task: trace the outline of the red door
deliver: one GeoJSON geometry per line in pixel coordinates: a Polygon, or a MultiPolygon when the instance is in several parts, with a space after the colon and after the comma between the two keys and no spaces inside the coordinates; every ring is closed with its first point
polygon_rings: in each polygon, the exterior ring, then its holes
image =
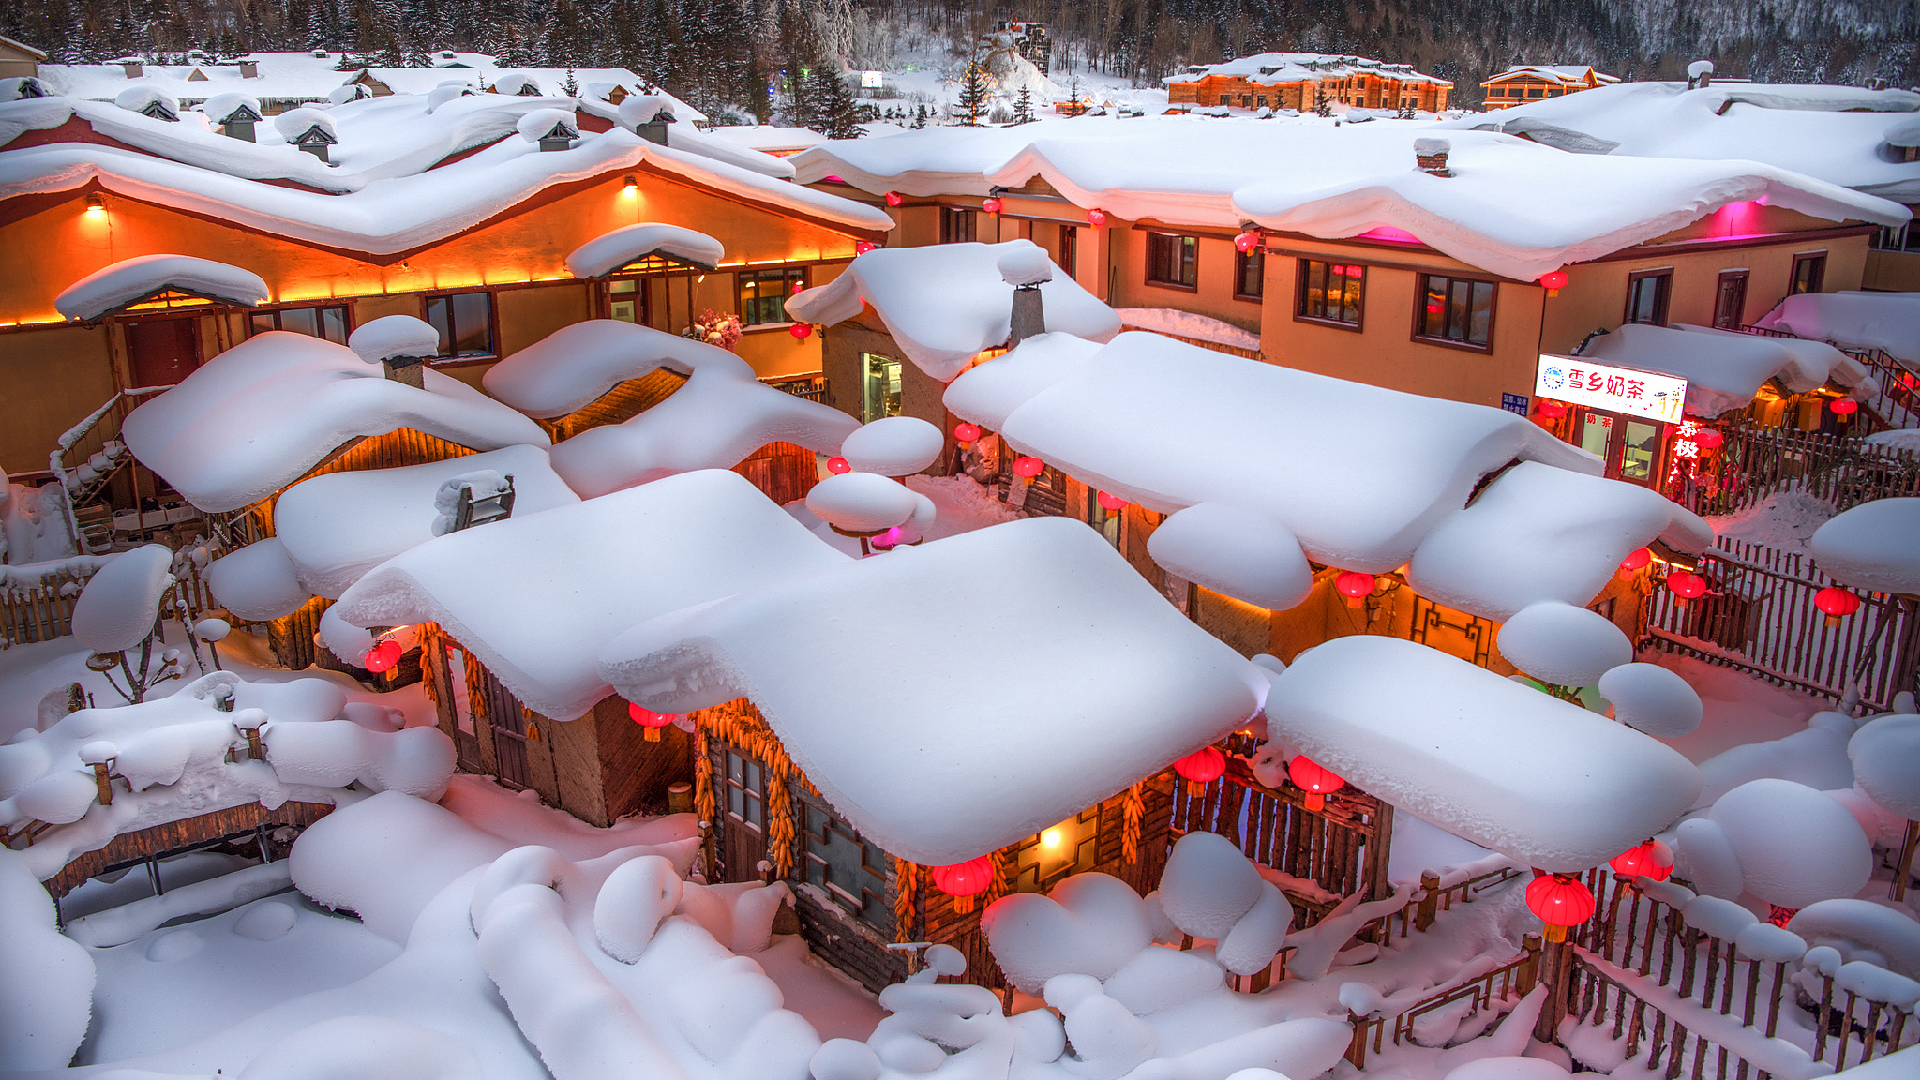
{"type": "Polygon", "coordinates": [[[177,384],[199,365],[197,318],[188,317],[124,323],[128,349],[131,378],[135,387],[162,386],[177,384]]]}

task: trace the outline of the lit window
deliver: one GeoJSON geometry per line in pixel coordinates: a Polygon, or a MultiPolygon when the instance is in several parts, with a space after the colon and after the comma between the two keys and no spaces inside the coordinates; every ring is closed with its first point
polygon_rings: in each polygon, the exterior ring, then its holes
{"type": "Polygon", "coordinates": [[[1420,301],[1422,306],[1416,317],[1416,338],[1483,348],[1490,346],[1496,283],[1492,282],[1423,274],[1420,301]]]}
{"type": "Polygon", "coordinates": [[[807,283],[807,268],[802,265],[742,272],[738,275],[739,285],[739,314],[743,325],[777,324],[791,321],[785,309],[786,298],[794,292],[796,287],[805,288],[807,283]]]}
{"type": "Polygon", "coordinates": [[[1356,328],[1360,327],[1366,267],[1356,264],[1331,263],[1315,260],[1301,260],[1297,314],[1299,318],[1331,322],[1356,328]]]}

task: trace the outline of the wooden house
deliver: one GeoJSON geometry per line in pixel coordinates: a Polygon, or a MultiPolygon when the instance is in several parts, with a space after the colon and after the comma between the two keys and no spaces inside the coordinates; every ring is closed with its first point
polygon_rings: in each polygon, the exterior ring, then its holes
{"type": "Polygon", "coordinates": [[[1600,86],[1620,83],[1619,77],[1599,72],[1590,66],[1570,65],[1528,65],[1509,68],[1480,84],[1485,92],[1484,110],[1495,111],[1511,108],[1532,101],[1562,96],[1600,86]]]}
{"type": "Polygon", "coordinates": [[[1415,70],[1411,66],[1340,54],[1292,53],[1261,53],[1213,65],[1196,65],[1165,79],[1171,105],[1229,106],[1237,108],[1310,111],[1325,103],[1360,108],[1438,112],[1446,110],[1453,83],[1415,70]]]}
{"type": "Polygon", "coordinates": [[[47,60],[47,53],[17,40],[0,35],[0,78],[34,78],[40,74],[40,66],[47,60]]]}

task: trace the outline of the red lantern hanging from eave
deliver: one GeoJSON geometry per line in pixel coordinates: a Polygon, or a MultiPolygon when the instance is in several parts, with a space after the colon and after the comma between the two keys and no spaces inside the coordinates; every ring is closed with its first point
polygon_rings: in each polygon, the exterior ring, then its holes
{"type": "Polygon", "coordinates": [[[1700,575],[1684,570],[1674,570],[1667,575],[1666,587],[1683,602],[1699,598],[1705,594],[1707,586],[1705,579],[1700,575]]]}
{"type": "Polygon", "coordinates": [[[1346,785],[1343,778],[1303,755],[1294,758],[1288,765],[1288,774],[1293,783],[1306,791],[1305,809],[1317,812],[1324,808],[1326,795],[1339,790],[1346,785]]]}
{"type": "Polygon", "coordinates": [[[399,641],[389,638],[376,643],[363,657],[363,666],[368,670],[375,673],[384,673],[395,667],[401,658],[403,651],[399,641]]]}
{"type": "Polygon", "coordinates": [[[1089,224],[1095,227],[1099,227],[1104,226],[1107,222],[1107,216],[1104,211],[1096,208],[1089,210],[1087,214],[1087,220],[1089,224]]]}
{"type": "Polygon", "coordinates": [[[889,190],[884,195],[884,201],[889,206],[897,207],[903,204],[903,197],[896,191],[889,190]]]}
{"type": "Polygon", "coordinates": [[[804,340],[813,334],[813,326],[808,323],[794,323],[789,326],[788,333],[798,341],[804,340]]]}
{"type": "Polygon", "coordinates": [[[1345,571],[1337,576],[1334,583],[1336,590],[1344,596],[1349,607],[1356,608],[1361,607],[1364,599],[1372,593],[1376,586],[1376,580],[1373,575],[1352,571],[1345,571]]]}
{"type": "Polygon", "coordinates": [[[1585,922],[1595,914],[1597,903],[1591,891],[1573,875],[1555,873],[1536,877],[1525,889],[1525,900],[1530,910],[1546,924],[1546,940],[1560,943],[1566,939],[1568,928],[1585,922]]]}
{"type": "Polygon", "coordinates": [[[1624,573],[1630,573],[1638,570],[1648,565],[1652,558],[1652,551],[1648,548],[1643,547],[1634,550],[1625,557],[1620,564],[1620,570],[1624,573]]]}
{"type": "Polygon", "coordinates": [[[1832,400],[1829,404],[1829,408],[1836,416],[1849,417],[1858,411],[1859,406],[1858,402],[1850,398],[1839,398],[1832,400]]]}
{"type": "Polygon", "coordinates": [[[1099,506],[1108,513],[1117,513],[1124,509],[1128,501],[1105,491],[1098,491],[1097,500],[1099,506]]]}
{"type": "Polygon", "coordinates": [[[929,867],[929,873],[936,887],[949,896],[960,897],[972,897],[984,892],[992,885],[995,877],[995,869],[992,859],[987,856],[981,856],[961,863],[929,867]]]}
{"type": "Polygon", "coordinates": [[[1041,475],[1045,468],[1045,464],[1039,457],[1023,456],[1015,459],[1012,464],[1011,468],[1014,475],[1026,479],[1031,480],[1041,475]]]}
{"type": "Polygon", "coordinates": [[[658,742],[661,738],[662,729],[672,724],[676,718],[675,714],[655,712],[630,701],[628,710],[630,718],[643,728],[643,739],[648,742],[658,742]]]}
{"type": "Polygon", "coordinates": [[[1672,866],[1661,862],[1655,841],[1650,839],[1613,858],[1608,864],[1615,874],[1625,877],[1642,877],[1657,881],[1664,881],[1671,875],[1672,866]]]}
{"type": "Polygon", "coordinates": [[[982,435],[982,430],[978,425],[964,422],[957,425],[952,429],[952,433],[957,443],[963,447],[968,446],[980,439],[982,435]]]}
{"type": "Polygon", "coordinates": [[[862,255],[876,249],[877,245],[871,242],[861,241],[856,243],[855,247],[856,255],[862,255]]]}
{"type": "Polygon", "coordinates": [[[1837,586],[1830,586],[1817,591],[1814,600],[1815,605],[1825,616],[1825,622],[1829,628],[1837,626],[1840,620],[1854,613],[1862,605],[1859,596],[1852,592],[1837,586]]]}
{"type": "Polygon", "coordinates": [[[848,460],[843,457],[831,457],[827,463],[827,469],[831,474],[840,475],[851,472],[852,468],[848,460]]]}
{"type": "Polygon", "coordinates": [[[1565,288],[1569,280],[1568,275],[1562,270],[1555,270],[1542,275],[1537,279],[1539,284],[1548,291],[1550,295],[1557,295],[1558,290],[1565,288]]]}
{"type": "Polygon", "coordinates": [[[1568,411],[1567,405],[1561,402],[1549,399],[1540,401],[1536,410],[1539,415],[1548,420],[1558,420],[1564,417],[1568,411]]]}
{"type": "Polygon", "coordinates": [[[991,215],[996,215],[1000,214],[1003,208],[1003,204],[1002,200],[996,197],[990,197],[982,201],[981,206],[982,210],[991,215]]]}
{"type": "Polygon", "coordinates": [[[1234,238],[1235,250],[1242,254],[1248,254],[1260,246],[1260,235],[1250,230],[1238,233],[1234,238]]]}
{"type": "Polygon", "coordinates": [[[1217,747],[1209,745],[1194,753],[1175,762],[1173,768],[1183,778],[1193,783],[1204,784],[1217,779],[1224,774],[1226,766],[1225,755],[1217,747]]]}
{"type": "Polygon", "coordinates": [[[1713,428],[1702,428],[1693,435],[1692,440],[1701,450],[1710,452],[1718,449],[1724,444],[1724,436],[1722,432],[1713,428]]]}

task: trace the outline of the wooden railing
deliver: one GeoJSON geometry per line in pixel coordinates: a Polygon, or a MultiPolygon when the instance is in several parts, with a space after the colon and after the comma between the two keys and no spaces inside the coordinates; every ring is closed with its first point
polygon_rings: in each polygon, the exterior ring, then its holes
{"type": "Polygon", "coordinates": [[[1540,943],[1537,936],[1529,934],[1525,949],[1516,957],[1486,973],[1440,990],[1398,1013],[1366,1016],[1349,1013],[1353,1034],[1346,1057],[1358,1069],[1364,1069],[1368,1053],[1379,1054],[1387,1044],[1400,1045],[1415,1032],[1417,1022],[1426,1015],[1452,1007],[1462,1001],[1470,1002],[1466,1015],[1470,1018],[1491,1007],[1495,1001],[1522,996],[1531,991],[1539,980],[1540,962],[1540,943]]]}
{"type": "Polygon", "coordinates": [[[1666,493],[1695,513],[1710,516],[1730,513],[1779,492],[1800,492],[1844,510],[1863,502],[1920,494],[1920,454],[1855,438],[1843,438],[1823,432],[1737,423],[1723,429],[1724,442],[1699,478],[1666,493]]]}
{"type": "Polygon", "coordinates": [[[1693,1080],[1772,1080],[1768,1070],[1754,1068],[1748,1060],[1697,1031],[1691,1031],[1679,1020],[1650,1003],[1575,949],[1571,957],[1575,992],[1582,995],[1586,1006],[1578,1012],[1581,1024],[1599,1028],[1611,1017],[1613,1039],[1625,1041],[1624,1061],[1640,1061],[1650,1075],[1679,1080],[1685,1070],[1693,1080]]]}
{"type": "MultiPolygon", "coordinates": [[[[101,558],[85,556],[50,565],[27,580],[22,567],[0,567],[0,651],[17,644],[51,640],[71,635],[72,610],[83,588],[98,569],[101,558]]],[[[185,559],[175,584],[176,596],[186,603],[191,618],[198,618],[217,606],[198,564],[185,559]]]]}

